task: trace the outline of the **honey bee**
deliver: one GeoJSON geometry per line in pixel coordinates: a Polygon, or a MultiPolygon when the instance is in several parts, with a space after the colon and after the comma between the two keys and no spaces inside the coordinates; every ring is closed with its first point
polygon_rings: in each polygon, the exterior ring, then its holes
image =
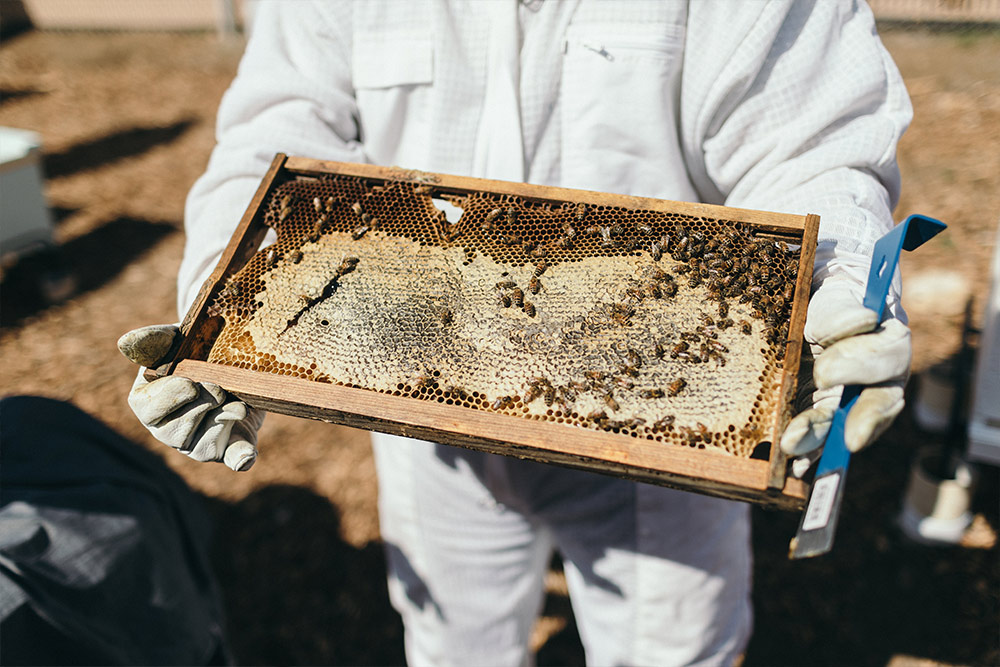
{"type": "Polygon", "coordinates": [[[669,384],[667,388],[667,392],[669,396],[674,397],[680,394],[682,390],[686,387],[687,383],[683,378],[679,378],[674,380],[669,384]]]}
{"type": "Polygon", "coordinates": [[[607,421],[608,418],[606,412],[602,410],[594,410],[587,415],[587,419],[594,422],[600,424],[607,421]]]}
{"type": "Polygon", "coordinates": [[[647,224],[640,224],[636,226],[636,230],[642,235],[649,236],[653,235],[654,231],[652,227],[647,224]]]}
{"type": "Polygon", "coordinates": [[[468,392],[463,387],[455,385],[446,385],[443,389],[444,392],[450,394],[464,400],[468,396],[468,392]]]}
{"type": "Polygon", "coordinates": [[[611,237],[611,231],[610,227],[600,227],[601,245],[604,248],[613,247],[615,244],[611,237]]]}
{"type": "Polygon", "coordinates": [[[279,256],[273,248],[268,250],[265,262],[267,267],[272,267],[276,265],[278,261],[279,256]]]}
{"type": "Polygon", "coordinates": [[[664,346],[660,343],[656,343],[654,346],[654,356],[659,359],[661,359],[666,355],[666,350],[664,346]]]}
{"type": "Polygon", "coordinates": [[[641,357],[637,351],[631,348],[627,348],[627,357],[630,364],[636,368],[641,367],[642,363],[641,357]]]}
{"type": "Polygon", "coordinates": [[[696,333],[702,335],[707,339],[712,338],[718,338],[718,334],[715,330],[714,332],[715,326],[708,327],[700,325],[695,328],[696,333]]]}
{"type": "Polygon", "coordinates": [[[698,333],[690,332],[682,332],[680,335],[681,339],[696,343],[700,341],[700,336],[698,333]]]}
{"type": "Polygon", "coordinates": [[[658,243],[654,241],[650,243],[650,250],[651,258],[655,261],[660,261],[662,257],[662,246],[658,243]]]}
{"type": "Polygon", "coordinates": [[[556,392],[555,388],[550,385],[544,389],[543,401],[546,406],[551,406],[555,400],[556,396],[556,392]]]}
{"type": "Polygon", "coordinates": [[[572,242],[570,238],[566,237],[560,237],[553,242],[553,246],[563,249],[568,249],[572,248],[572,242]]]}
{"type": "Polygon", "coordinates": [[[281,210],[278,217],[279,222],[284,222],[292,212],[292,209],[288,206],[284,206],[281,210]]]}
{"type": "Polygon", "coordinates": [[[629,390],[633,389],[635,385],[632,381],[626,378],[622,377],[618,377],[614,379],[614,384],[624,389],[629,390]]]}
{"type": "Polygon", "coordinates": [[[601,234],[602,227],[597,224],[593,224],[588,226],[585,230],[585,234],[592,236],[597,236],[601,234]]]}
{"type": "Polygon", "coordinates": [[[631,286],[625,290],[625,295],[637,301],[642,301],[645,296],[644,291],[640,287],[636,286],[631,286]]]}
{"type": "Polygon", "coordinates": [[[323,209],[323,204],[322,200],[318,197],[313,197],[313,206],[316,211],[319,212],[323,209]]]}
{"type": "Polygon", "coordinates": [[[545,246],[541,246],[534,249],[529,255],[536,258],[542,258],[547,257],[549,253],[548,248],[544,247],[545,246]]]}
{"type": "Polygon", "coordinates": [[[587,208],[585,204],[581,202],[577,204],[575,211],[575,219],[579,222],[583,220],[587,212],[587,208]]]}
{"type": "Polygon", "coordinates": [[[499,410],[504,408],[513,403],[512,397],[504,395],[497,398],[492,404],[492,408],[495,410],[499,410]]]}
{"type": "Polygon", "coordinates": [[[620,410],[620,405],[616,400],[611,392],[608,392],[603,395],[603,400],[606,406],[613,411],[617,411],[620,410]]]}
{"type": "Polygon", "coordinates": [[[719,302],[718,309],[718,316],[721,318],[727,318],[729,311],[729,307],[728,302],[723,300],[719,302]]]}
{"type": "Polygon", "coordinates": [[[361,216],[363,211],[360,202],[355,202],[350,205],[352,210],[356,215],[361,216]]]}
{"type": "Polygon", "coordinates": [[[522,245],[522,249],[524,253],[529,254],[537,247],[537,242],[533,241],[525,241],[522,245]]]}
{"type": "Polygon", "coordinates": [[[338,268],[337,273],[338,276],[342,276],[355,270],[356,267],[359,262],[359,259],[355,257],[345,257],[338,268]]]}
{"type": "Polygon", "coordinates": [[[710,315],[703,313],[699,313],[699,319],[704,325],[709,326],[713,326],[715,323],[714,319],[710,315]]]}
{"type": "Polygon", "coordinates": [[[303,257],[303,253],[299,250],[295,249],[288,255],[293,264],[297,264],[301,261],[303,257]]]}
{"type": "Polygon", "coordinates": [[[594,370],[589,370],[584,372],[585,377],[592,382],[598,382],[602,380],[606,377],[606,374],[600,371],[594,370]]]}
{"type": "Polygon", "coordinates": [[[335,198],[333,196],[329,196],[326,200],[324,209],[328,212],[331,212],[336,202],[335,198]]]}
{"type": "Polygon", "coordinates": [[[369,227],[366,225],[362,225],[355,228],[352,232],[352,238],[355,240],[359,240],[369,231],[369,227]]]}
{"type": "Polygon", "coordinates": [[[540,277],[545,271],[549,267],[548,263],[543,260],[536,263],[532,274],[536,277],[540,277]]]}
{"type": "Polygon", "coordinates": [[[414,187],[413,192],[416,194],[424,195],[429,194],[434,190],[430,185],[422,184],[414,187]]]}
{"type": "Polygon", "coordinates": [[[502,215],[503,211],[501,208],[495,208],[488,213],[486,217],[486,222],[491,223],[495,221],[502,215]]]}
{"type": "Polygon", "coordinates": [[[628,365],[623,365],[618,369],[620,373],[635,378],[639,376],[639,371],[637,367],[628,365]]]}
{"type": "Polygon", "coordinates": [[[499,295],[499,300],[501,304],[505,309],[511,307],[512,303],[511,297],[505,292],[501,292],[499,295]]]}
{"type": "Polygon", "coordinates": [[[447,325],[452,323],[454,318],[453,312],[448,308],[443,306],[439,306],[434,309],[437,315],[443,324],[447,325]]]}
{"type": "Polygon", "coordinates": [[[626,326],[630,324],[631,317],[635,314],[635,310],[631,305],[618,303],[612,306],[611,320],[620,325],[626,326]]]}
{"type": "Polygon", "coordinates": [[[532,402],[538,398],[543,392],[543,388],[536,386],[529,386],[523,397],[522,401],[524,404],[528,404],[532,402]]]}
{"type": "Polygon", "coordinates": [[[228,284],[225,291],[227,291],[232,297],[238,298],[242,295],[243,291],[241,285],[233,279],[228,284]]]}
{"type": "Polygon", "coordinates": [[[417,390],[428,388],[434,383],[434,379],[432,375],[428,374],[422,374],[415,378],[413,386],[417,390]]]}
{"type": "Polygon", "coordinates": [[[675,415],[667,415],[653,423],[653,430],[665,430],[672,429],[675,419],[675,415]]]}
{"type": "Polygon", "coordinates": [[[511,297],[513,304],[520,308],[523,308],[525,303],[524,300],[524,295],[523,291],[519,288],[515,287],[511,293],[511,297]]]}
{"type": "Polygon", "coordinates": [[[692,272],[687,283],[689,287],[693,288],[697,287],[702,284],[703,281],[700,273],[696,272],[692,272]]]}
{"type": "Polygon", "coordinates": [[[561,399],[564,404],[575,402],[577,395],[576,391],[572,387],[568,386],[562,386],[558,388],[561,399]]]}
{"type": "Polygon", "coordinates": [[[501,240],[505,245],[511,246],[515,246],[521,244],[521,239],[516,235],[511,234],[503,236],[501,240]]]}
{"type": "Polygon", "coordinates": [[[736,323],[730,318],[726,317],[718,321],[717,325],[720,330],[725,330],[731,327],[736,323]]]}
{"type": "Polygon", "coordinates": [[[668,273],[664,271],[661,268],[653,266],[649,271],[648,274],[649,279],[656,282],[663,282],[667,281],[672,280],[672,276],[668,273]]]}
{"type": "Polygon", "coordinates": [[[538,294],[541,288],[541,282],[537,276],[533,276],[529,279],[528,286],[528,290],[533,294],[538,294]]]}
{"type": "Polygon", "coordinates": [[[511,289],[517,286],[514,281],[507,279],[508,280],[503,280],[496,283],[495,287],[499,290],[511,289]]]}
{"type": "Polygon", "coordinates": [[[528,301],[525,301],[522,309],[524,313],[531,317],[535,317],[536,311],[534,304],[528,301]]]}
{"type": "Polygon", "coordinates": [[[576,230],[571,224],[564,222],[562,226],[565,237],[569,239],[574,239],[577,234],[576,230]]]}
{"type": "Polygon", "coordinates": [[[739,323],[742,333],[748,335],[752,334],[752,327],[749,321],[745,320],[746,319],[741,319],[739,323]]]}
{"type": "Polygon", "coordinates": [[[506,212],[506,220],[508,224],[512,225],[516,222],[518,214],[517,210],[513,207],[509,207],[506,212]]]}
{"type": "Polygon", "coordinates": [[[665,394],[663,390],[659,388],[653,388],[649,389],[645,389],[640,392],[640,395],[645,398],[650,399],[662,398],[665,394]]]}
{"type": "Polygon", "coordinates": [[[662,294],[668,297],[672,297],[676,295],[678,287],[673,281],[664,283],[661,289],[662,294]]]}

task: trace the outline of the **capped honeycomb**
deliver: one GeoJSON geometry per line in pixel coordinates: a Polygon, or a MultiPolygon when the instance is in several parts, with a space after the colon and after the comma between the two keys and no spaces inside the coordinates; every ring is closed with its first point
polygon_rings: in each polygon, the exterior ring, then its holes
{"type": "Polygon", "coordinates": [[[352,387],[395,396],[405,396],[465,408],[628,435],[675,446],[720,449],[745,458],[772,428],[778,405],[782,366],[800,251],[743,223],[650,210],[528,198],[484,191],[451,191],[426,183],[332,175],[291,180],[276,187],[264,204],[264,222],[275,230],[278,241],[260,250],[218,290],[208,312],[225,322],[207,358],[210,362],[352,387]],[[462,215],[451,223],[435,201],[449,201],[462,215]]]}

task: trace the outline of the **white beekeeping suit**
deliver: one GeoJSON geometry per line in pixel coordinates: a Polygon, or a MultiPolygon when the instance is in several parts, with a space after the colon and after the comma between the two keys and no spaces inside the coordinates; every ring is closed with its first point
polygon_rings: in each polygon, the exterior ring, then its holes
{"type": "MultiPolygon", "coordinates": [[[[883,378],[854,377],[843,363],[816,375],[815,407],[796,418],[781,446],[792,453],[821,443],[834,384],[893,380],[854,412],[878,415],[847,429],[857,448],[872,440],[902,406],[902,384],[909,353],[908,331],[894,319],[881,334],[855,335],[876,327],[857,303],[873,242],[892,226],[891,210],[899,194],[895,147],[912,114],[899,74],[874,32],[873,16],[861,1],[791,2],[528,0],[407,2],[351,1],[261,3],[241,67],[219,110],[217,144],[207,169],[190,194],[186,214],[187,245],[178,281],[179,309],[183,314],[212,268],[275,153],[391,165],[423,170],[670,199],[821,215],[820,249],[807,329],[809,341],[824,346],[845,335],[888,368],[883,378]],[[895,339],[893,355],[870,341],[895,339]]],[[[405,622],[408,661],[416,665],[530,663],[527,644],[552,548],[560,551],[589,664],[727,664],[743,651],[751,629],[748,508],[738,503],[374,433],[382,528],[389,558],[391,595],[405,622]]],[[[233,468],[253,463],[256,424],[216,388],[196,390],[199,414],[216,415],[194,436],[157,405],[172,393],[138,381],[130,402],[158,438],[198,458],[220,458],[239,430],[240,454],[225,459],[233,468]]],[[[184,402],[173,396],[170,411],[184,402]]]]}

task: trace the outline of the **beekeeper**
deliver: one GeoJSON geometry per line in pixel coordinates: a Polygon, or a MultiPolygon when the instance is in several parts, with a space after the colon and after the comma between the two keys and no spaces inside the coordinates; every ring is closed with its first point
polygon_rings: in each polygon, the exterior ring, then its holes
{"type": "MultiPolygon", "coordinates": [[[[805,334],[817,357],[805,404],[782,437],[781,449],[795,456],[820,446],[843,383],[868,384],[847,422],[847,446],[856,451],[877,437],[901,409],[910,356],[909,333],[895,299],[883,324],[860,304],[874,241],[893,226],[891,212],[900,191],[895,147],[912,114],[899,73],[875,33],[872,13],[860,0],[745,2],[616,2],[533,0],[489,2],[364,2],[261,3],[239,71],[219,109],[216,148],[186,203],[187,244],[178,280],[178,310],[184,314],[221,253],[275,153],[387,165],[469,176],[821,216],[816,269],[805,334]]],[[[749,511],[745,504],[376,433],[373,440],[379,480],[381,532],[387,547],[391,600],[404,619],[407,658],[414,665],[516,665],[530,663],[528,640],[543,597],[543,578],[554,548],[563,559],[575,616],[589,664],[728,664],[744,650],[751,631],[749,511]]],[[[256,433],[263,416],[215,387],[172,376],[147,383],[139,377],[128,401],[155,437],[198,460],[221,460],[234,470],[247,470],[257,458],[256,433]]],[[[154,326],[125,336],[135,360],[151,364],[166,351],[175,329],[154,326]]]]}

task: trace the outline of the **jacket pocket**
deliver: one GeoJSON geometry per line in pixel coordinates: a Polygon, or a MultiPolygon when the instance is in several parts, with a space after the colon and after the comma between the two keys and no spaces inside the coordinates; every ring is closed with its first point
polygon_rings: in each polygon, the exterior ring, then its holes
{"type": "Polygon", "coordinates": [[[635,24],[570,26],[566,34],[562,76],[562,109],[563,179],[566,186],[672,199],[690,199],[695,196],[687,175],[679,145],[677,122],[680,82],[683,58],[684,25],[668,23],[635,24]]]}
{"type": "Polygon", "coordinates": [[[411,31],[368,32],[355,33],[352,51],[352,75],[362,140],[367,156],[376,164],[400,164],[420,168],[425,162],[430,149],[429,139],[434,60],[433,41],[411,31]]]}

